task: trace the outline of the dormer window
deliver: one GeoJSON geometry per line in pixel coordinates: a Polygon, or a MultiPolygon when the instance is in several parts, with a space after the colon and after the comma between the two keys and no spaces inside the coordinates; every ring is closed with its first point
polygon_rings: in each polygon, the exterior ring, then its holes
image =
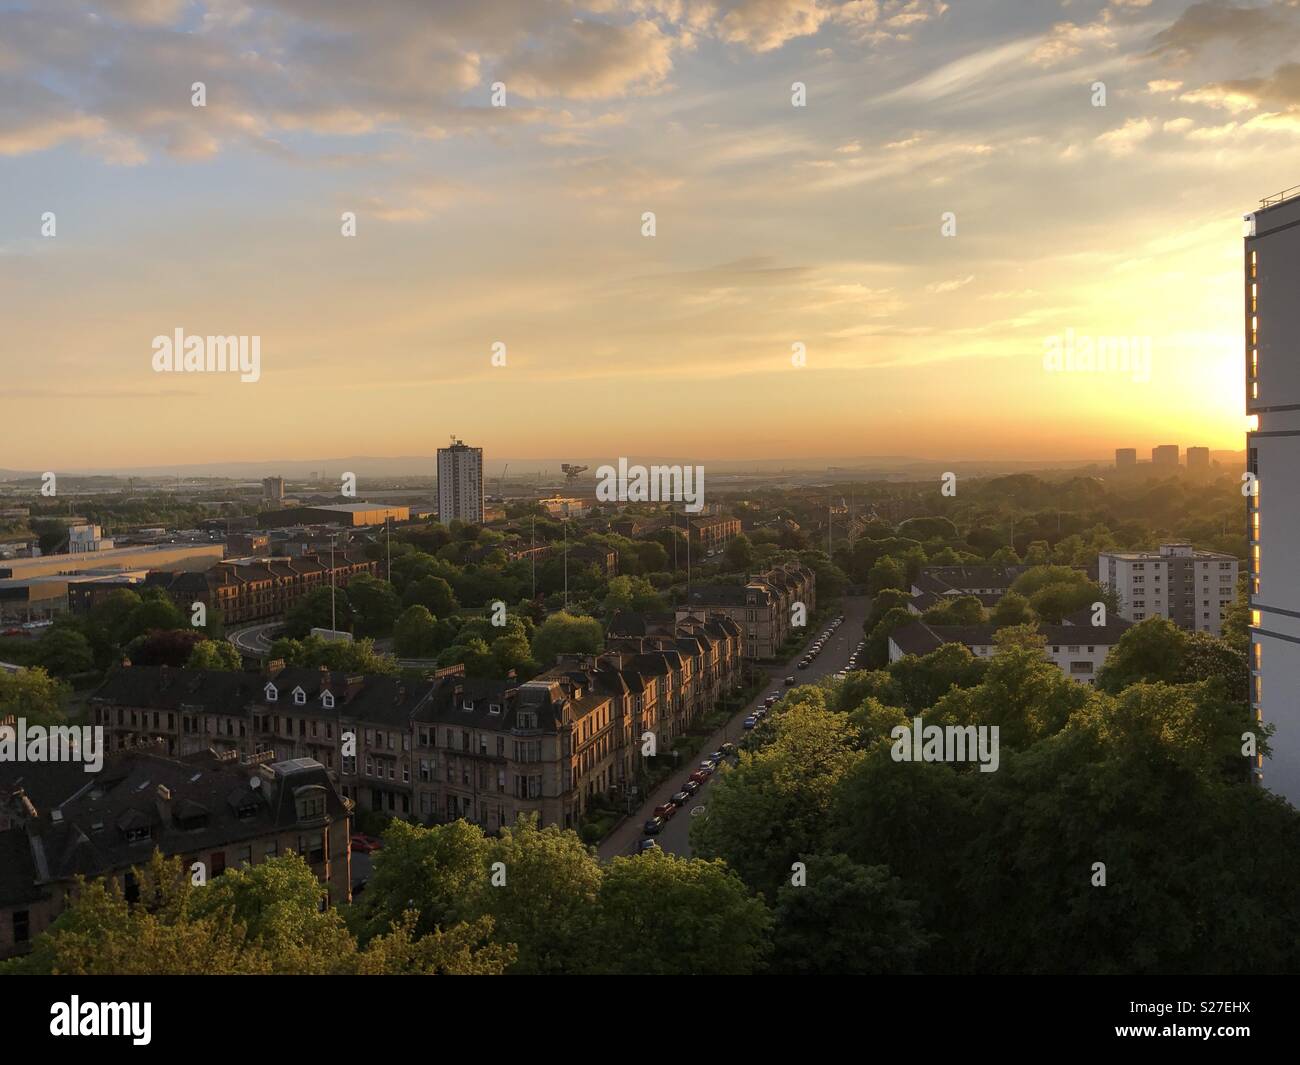
{"type": "Polygon", "coordinates": [[[125,837],[127,841],[131,843],[144,841],[149,839],[151,834],[148,826],[125,829],[125,837]]]}
{"type": "Polygon", "coordinates": [[[324,787],[317,785],[309,785],[295,790],[295,803],[299,821],[308,821],[324,817],[326,813],[326,792],[324,787]]]}
{"type": "Polygon", "coordinates": [[[489,706],[489,710],[490,714],[497,715],[501,713],[501,705],[497,703],[491,703],[489,706]]]}
{"type": "Polygon", "coordinates": [[[465,712],[469,712],[473,711],[474,707],[473,701],[469,699],[463,700],[462,708],[465,712]]]}
{"type": "Polygon", "coordinates": [[[335,706],[335,699],[332,693],[327,691],[322,696],[322,704],[325,709],[333,709],[335,706]]]}
{"type": "Polygon", "coordinates": [[[278,701],[278,691],[273,683],[268,683],[264,690],[265,698],[268,703],[272,703],[278,701]]]}
{"type": "Polygon", "coordinates": [[[306,693],[301,687],[296,687],[293,692],[293,698],[295,705],[301,706],[306,704],[307,700],[306,693]]]}

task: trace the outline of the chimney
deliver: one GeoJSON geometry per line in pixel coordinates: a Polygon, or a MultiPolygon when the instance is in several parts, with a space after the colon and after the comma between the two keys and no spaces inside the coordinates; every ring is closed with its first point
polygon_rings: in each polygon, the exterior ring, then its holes
{"type": "Polygon", "coordinates": [[[266,663],[264,674],[268,679],[273,678],[286,667],[284,659],[272,659],[266,663]]]}
{"type": "Polygon", "coordinates": [[[155,797],[155,807],[163,827],[169,827],[172,819],[171,802],[172,796],[170,790],[164,785],[160,784],[156,786],[155,797]]]}

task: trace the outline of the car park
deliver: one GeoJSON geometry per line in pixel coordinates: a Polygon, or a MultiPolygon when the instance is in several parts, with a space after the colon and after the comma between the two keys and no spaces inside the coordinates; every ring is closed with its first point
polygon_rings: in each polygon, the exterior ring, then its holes
{"type": "Polygon", "coordinates": [[[665,823],[663,819],[656,816],[646,821],[643,827],[643,831],[646,836],[650,836],[657,835],[662,829],[665,823]]]}

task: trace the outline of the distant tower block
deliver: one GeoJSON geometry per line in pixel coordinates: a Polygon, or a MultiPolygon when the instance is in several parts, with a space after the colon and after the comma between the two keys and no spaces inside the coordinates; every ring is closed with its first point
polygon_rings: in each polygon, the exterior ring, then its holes
{"type": "Polygon", "coordinates": [[[269,477],[262,480],[263,496],[263,502],[277,506],[281,506],[285,498],[285,480],[281,477],[269,477]]]}
{"type": "Polygon", "coordinates": [[[1115,464],[1118,469],[1134,468],[1137,464],[1137,452],[1136,448],[1118,448],[1115,452],[1115,464]]]}

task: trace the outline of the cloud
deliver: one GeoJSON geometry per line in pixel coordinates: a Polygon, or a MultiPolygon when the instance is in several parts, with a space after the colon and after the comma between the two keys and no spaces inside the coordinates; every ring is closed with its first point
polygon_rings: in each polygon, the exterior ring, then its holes
{"type": "Polygon", "coordinates": [[[650,92],[659,89],[672,71],[673,39],[662,32],[655,23],[643,20],[626,25],[578,21],[557,32],[543,48],[520,53],[500,64],[499,75],[510,89],[528,97],[558,96],[576,100],[620,98],[635,92],[650,92]]]}
{"type": "Polygon", "coordinates": [[[1130,119],[1121,127],[1109,131],[1097,137],[1096,142],[1114,155],[1128,155],[1142,142],[1152,134],[1154,127],[1149,119],[1130,119]]]}

